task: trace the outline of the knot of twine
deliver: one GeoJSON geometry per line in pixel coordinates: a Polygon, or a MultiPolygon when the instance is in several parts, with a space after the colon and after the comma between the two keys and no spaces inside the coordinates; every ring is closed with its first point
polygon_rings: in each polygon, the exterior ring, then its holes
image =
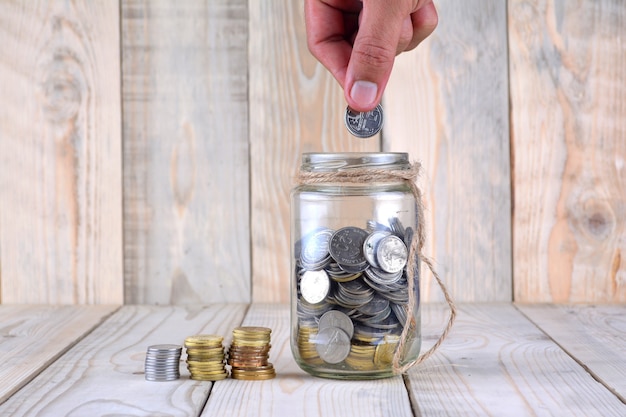
{"type": "Polygon", "coordinates": [[[418,215],[417,233],[414,234],[410,244],[406,269],[409,297],[407,311],[407,319],[393,357],[392,364],[394,374],[404,374],[412,367],[421,363],[430,357],[444,341],[452,327],[456,316],[456,307],[447,289],[434,268],[432,260],[424,256],[422,250],[425,244],[426,236],[424,221],[422,194],[416,182],[421,167],[420,163],[412,163],[409,169],[397,170],[390,170],[366,168],[357,168],[334,172],[310,172],[300,170],[297,179],[300,185],[328,182],[337,183],[369,183],[376,182],[381,183],[403,181],[411,190],[416,202],[418,215]],[[419,284],[419,276],[415,274],[417,264],[420,259],[427,265],[442,291],[450,310],[450,314],[448,322],[435,344],[428,350],[414,360],[402,365],[401,361],[405,346],[409,339],[409,331],[415,328],[408,323],[413,320],[416,303],[415,286],[419,284]]]}

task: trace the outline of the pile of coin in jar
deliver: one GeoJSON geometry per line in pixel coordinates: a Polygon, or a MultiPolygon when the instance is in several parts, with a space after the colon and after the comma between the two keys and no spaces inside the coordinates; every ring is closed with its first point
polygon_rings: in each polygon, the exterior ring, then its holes
{"type": "Polygon", "coordinates": [[[320,228],[306,235],[295,246],[295,259],[298,294],[297,304],[298,326],[297,342],[300,359],[312,365],[328,364],[361,371],[389,367],[402,330],[407,323],[408,286],[406,268],[410,243],[414,233],[412,228],[405,228],[396,217],[389,219],[389,226],[369,220],[365,228],[350,226],[335,230],[320,228]]]}
{"type": "Polygon", "coordinates": [[[234,329],[232,342],[228,351],[228,358],[227,362],[231,367],[231,375],[233,379],[246,380],[266,380],[274,378],[276,374],[273,364],[268,362],[271,345],[270,342],[271,329],[264,327],[243,326],[234,329]]]}

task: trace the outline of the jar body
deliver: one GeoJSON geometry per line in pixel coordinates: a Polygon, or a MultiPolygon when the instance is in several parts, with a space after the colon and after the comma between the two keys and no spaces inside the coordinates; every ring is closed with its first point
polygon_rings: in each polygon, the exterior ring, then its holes
{"type": "MultiPolygon", "coordinates": [[[[291,240],[292,244],[291,309],[291,347],[295,360],[302,369],[315,376],[342,379],[368,379],[389,377],[393,375],[392,359],[398,347],[402,332],[407,327],[403,348],[399,355],[401,365],[416,359],[419,354],[421,339],[419,293],[419,259],[410,262],[408,255],[411,240],[417,227],[418,206],[410,189],[402,180],[392,182],[343,183],[327,182],[297,186],[291,194],[291,240]],[[410,265],[414,268],[413,297],[409,297],[407,269],[410,265]],[[409,298],[413,305],[409,309],[409,298]]],[[[398,161],[407,163],[405,154],[304,154],[303,163],[313,155],[313,162],[332,160],[350,161],[340,169],[380,167],[377,163],[371,164],[371,155],[388,155],[392,163],[389,167],[396,170],[398,161]]],[[[313,172],[317,165],[313,163],[308,166],[313,172]]],[[[322,168],[327,172],[332,172],[334,168],[322,168]]]]}

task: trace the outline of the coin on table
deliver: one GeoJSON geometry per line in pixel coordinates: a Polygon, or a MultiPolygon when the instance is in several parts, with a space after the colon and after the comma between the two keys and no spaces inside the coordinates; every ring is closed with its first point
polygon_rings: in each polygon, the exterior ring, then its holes
{"type": "Polygon", "coordinates": [[[384,119],[383,116],[383,111],[381,106],[379,103],[373,110],[366,112],[359,112],[354,110],[349,107],[346,108],[345,117],[345,124],[349,132],[353,135],[360,138],[368,138],[378,133],[382,128],[384,119]]]}
{"type": "Polygon", "coordinates": [[[408,257],[408,253],[407,248],[402,240],[398,237],[394,235],[390,235],[380,239],[376,252],[376,258],[382,270],[389,273],[395,273],[401,271],[407,263],[408,257]]]}
{"type": "Polygon", "coordinates": [[[185,339],[184,343],[186,348],[197,348],[222,347],[223,338],[222,336],[209,334],[199,334],[197,335],[190,336],[185,339]]]}
{"type": "Polygon", "coordinates": [[[345,331],[337,327],[329,327],[319,331],[315,338],[316,345],[316,349],[321,359],[330,364],[336,364],[344,360],[349,355],[351,346],[349,338],[345,331]]]}
{"type": "Polygon", "coordinates": [[[323,269],[319,271],[306,271],[302,276],[300,282],[300,289],[303,299],[312,304],[316,304],[322,302],[328,294],[330,287],[330,281],[328,275],[323,269]]]}

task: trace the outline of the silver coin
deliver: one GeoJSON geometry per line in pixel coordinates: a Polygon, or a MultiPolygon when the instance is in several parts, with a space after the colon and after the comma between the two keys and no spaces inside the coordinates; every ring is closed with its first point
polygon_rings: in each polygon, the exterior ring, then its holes
{"type": "Polygon", "coordinates": [[[350,267],[358,268],[367,266],[367,261],[363,253],[363,245],[366,239],[369,235],[367,231],[356,227],[345,227],[336,231],[332,236],[330,240],[329,251],[334,260],[338,263],[340,267],[344,265],[350,267]]]}
{"type": "Polygon", "coordinates": [[[345,117],[345,124],[349,132],[353,135],[360,138],[368,138],[378,133],[382,128],[384,120],[382,107],[379,103],[373,110],[366,112],[361,112],[355,111],[348,107],[346,108],[345,117]]]}
{"type": "MultiPolygon", "coordinates": [[[[359,312],[368,316],[376,316],[380,314],[384,311],[389,308],[390,302],[379,294],[375,294],[372,300],[367,304],[363,306],[358,309],[359,312]]],[[[383,319],[387,317],[382,317],[383,319]]]]}
{"type": "Polygon", "coordinates": [[[407,306],[403,304],[399,304],[391,303],[391,309],[393,310],[394,314],[403,328],[407,320],[407,310],[408,310],[407,306]]]}
{"type": "Polygon", "coordinates": [[[366,238],[364,244],[363,249],[364,255],[370,265],[376,268],[380,267],[376,259],[376,251],[379,241],[392,233],[385,231],[374,231],[366,238]]]}
{"type": "Polygon", "coordinates": [[[381,269],[389,273],[395,273],[401,271],[407,263],[408,253],[407,249],[402,239],[394,235],[391,235],[384,238],[379,242],[376,253],[376,257],[381,269]]]}
{"type": "Polygon", "coordinates": [[[324,229],[316,232],[309,238],[306,240],[300,258],[302,265],[307,269],[318,269],[315,267],[323,267],[327,258],[329,258],[329,242],[332,235],[333,231],[329,229],[324,229]]]}
{"type": "Polygon", "coordinates": [[[170,353],[174,354],[182,351],[182,346],[173,344],[161,344],[157,345],[152,345],[148,347],[147,352],[150,353],[170,353]]]}
{"type": "Polygon", "coordinates": [[[349,354],[351,346],[349,337],[343,330],[337,327],[331,327],[320,330],[315,337],[316,349],[321,359],[330,364],[335,364],[344,360],[349,354]]]}
{"type": "Polygon", "coordinates": [[[331,327],[336,327],[342,330],[351,338],[354,332],[354,326],[351,319],[345,314],[336,310],[332,310],[327,312],[323,315],[320,318],[318,325],[319,330],[331,327]]]}
{"type": "Polygon", "coordinates": [[[322,302],[328,294],[330,287],[330,280],[327,273],[323,270],[317,271],[306,271],[302,276],[300,280],[300,289],[303,299],[309,303],[314,304],[322,302]]]}

